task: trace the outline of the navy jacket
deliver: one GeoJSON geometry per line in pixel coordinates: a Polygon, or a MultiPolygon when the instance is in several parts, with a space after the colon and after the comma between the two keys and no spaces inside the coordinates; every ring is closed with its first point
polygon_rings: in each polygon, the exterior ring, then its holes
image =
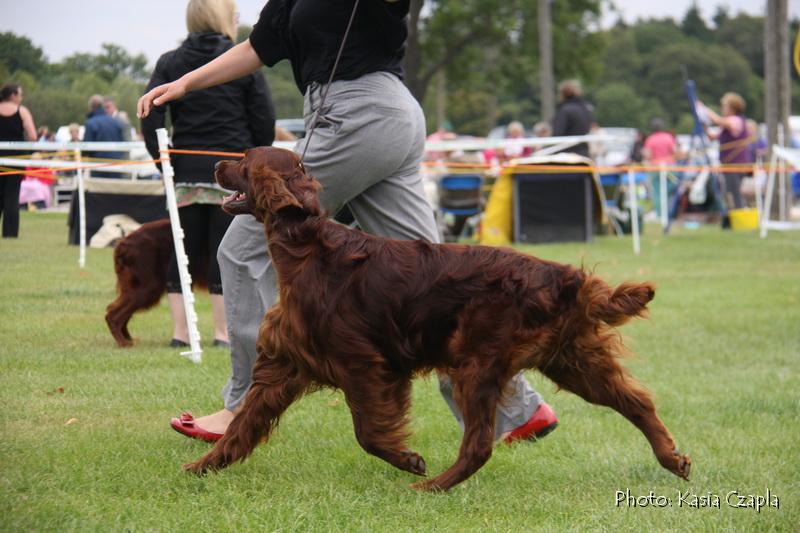
{"type": "MultiPolygon", "coordinates": [[[[119,121],[107,115],[102,107],[88,113],[85,128],[83,142],[123,142],[123,137],[122,128],[119,121]]],[[[92,157],[116,159],[121,159],[125,156],[124,152],[87,152],[87,156],[92,157]]]]}

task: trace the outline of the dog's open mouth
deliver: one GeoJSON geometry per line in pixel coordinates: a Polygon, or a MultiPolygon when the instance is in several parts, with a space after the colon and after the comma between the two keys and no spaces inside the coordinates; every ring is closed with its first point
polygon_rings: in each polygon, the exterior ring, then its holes
{"type": "Polygon", "coordinates": [[[246,193],[236,191],[223,199],[222,206],[223,209],[229,212],[239,213],[247,210],[247,197],[246,193]]]}

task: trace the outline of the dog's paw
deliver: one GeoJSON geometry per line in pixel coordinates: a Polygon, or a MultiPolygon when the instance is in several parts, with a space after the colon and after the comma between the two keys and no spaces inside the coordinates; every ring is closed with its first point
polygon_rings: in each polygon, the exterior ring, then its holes
{"type": "Polygon", "coordinates": [[[426,475],[426,464],[422,456],[412,451],[406,451],[402,453],[403,457],[404,463],[400,468],[414,474],[422,476],[426,475]]]}
{"type": "Polygon", "coordinates": [[[661,464],[677,476],[682,478],[688,481],[692,462],[688,454],[683,454],[678,450],[676,449],[672,451],[672,456],[666,461],[661,464]]]}
{"type": "Polygon", "coordinates": [[[675,474],[688,481],[692,463],[690,458],[688,454],[682,454],[677,450],[675,450],[675,454],[679,457],[678,464],[678,469],[675,474]]]}
{"type": "Polygon", "coordinates": [[[202,459],[201,460],[191,463],[184,464],[183,467],[184,471],[192,473],[196,475],[201,476],[207,474],[211,469],[202,459]]]}
{"type": "Polygon", "coordinates": [[[412,489],[420,491],[431,492],[443,492],[444,490],[433,480],[423,480],[409,485],[412,489]]]}

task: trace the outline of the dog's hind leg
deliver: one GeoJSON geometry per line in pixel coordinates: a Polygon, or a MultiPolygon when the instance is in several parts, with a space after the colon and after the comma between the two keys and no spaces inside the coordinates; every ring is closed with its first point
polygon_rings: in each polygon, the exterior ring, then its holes
{"type": "Polygon", "coordinates": [[[356,438],[362,448],[368,453],[382,459],[397,468],[418,475],[426,475],[426,465],[424,459],[418,454],[408,449],[406,442],[409,436],[407,412],[410,405],[411,382],[409,378],[387,379],[392,373],[378,367],[371,371],[354,373],[352,377],[342,381],[348,384],[342,386],[346,400],[351,411],[356,438]]]}
{"type": "Polygon", "coordinates": [[[126,347],[133,344],[132,340],[128,331],[127,325],[131,317],[137,308],[132,302],[119,298],[108,306],[105,319],[111,333],[119,347],[126,347]]]}
{"type": "Polygon", "coordinates": [[[680,477],[688,480],[691,464],[690,457],[679,452],[670,433],[658,416],[653,402],[649,393],[638,385],[622,366],[610,355],[597,356],[590,358],[582,358],[585,368],[579,371],[557,359],[549,362],[541,371],[561,387],[578,395],[589,402],[613,408],[635,425],[646,436],[658,460],[663,467],[680,477]]]}
{"type": "Polygon", "coordinates": [[[301,374],[293,362],[286,357],[268,355],[261,352],[253,370],[253,382],[243,402],[241,409],[236,415],[223,436],[209,453],[199,460],[183,467],[188,471],[200,474],[210,470],[218,470],[224,468],[237,461],[244,460],[262,440],[267,440],[271,432],[277,425],[281,415],[292,402],[305,392],[309,383],[306,377],[301,374]]]}

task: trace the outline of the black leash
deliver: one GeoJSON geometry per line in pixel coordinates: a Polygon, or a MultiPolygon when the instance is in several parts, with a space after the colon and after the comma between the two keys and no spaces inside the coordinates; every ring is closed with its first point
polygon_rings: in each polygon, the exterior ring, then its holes
{"type": "Polygon", "coordinates": [[[355,0],[353,8],[339,49],[329,77],[328,82],[323,93],[318,107],[312,120],[312,125],[307,138],[305,144],[301,157],[301,161],[305,161],[305,155],[318,122],[320,113],[322,109],[340,59],[355,16],[356,10],[360,0],[355,0]]]}

